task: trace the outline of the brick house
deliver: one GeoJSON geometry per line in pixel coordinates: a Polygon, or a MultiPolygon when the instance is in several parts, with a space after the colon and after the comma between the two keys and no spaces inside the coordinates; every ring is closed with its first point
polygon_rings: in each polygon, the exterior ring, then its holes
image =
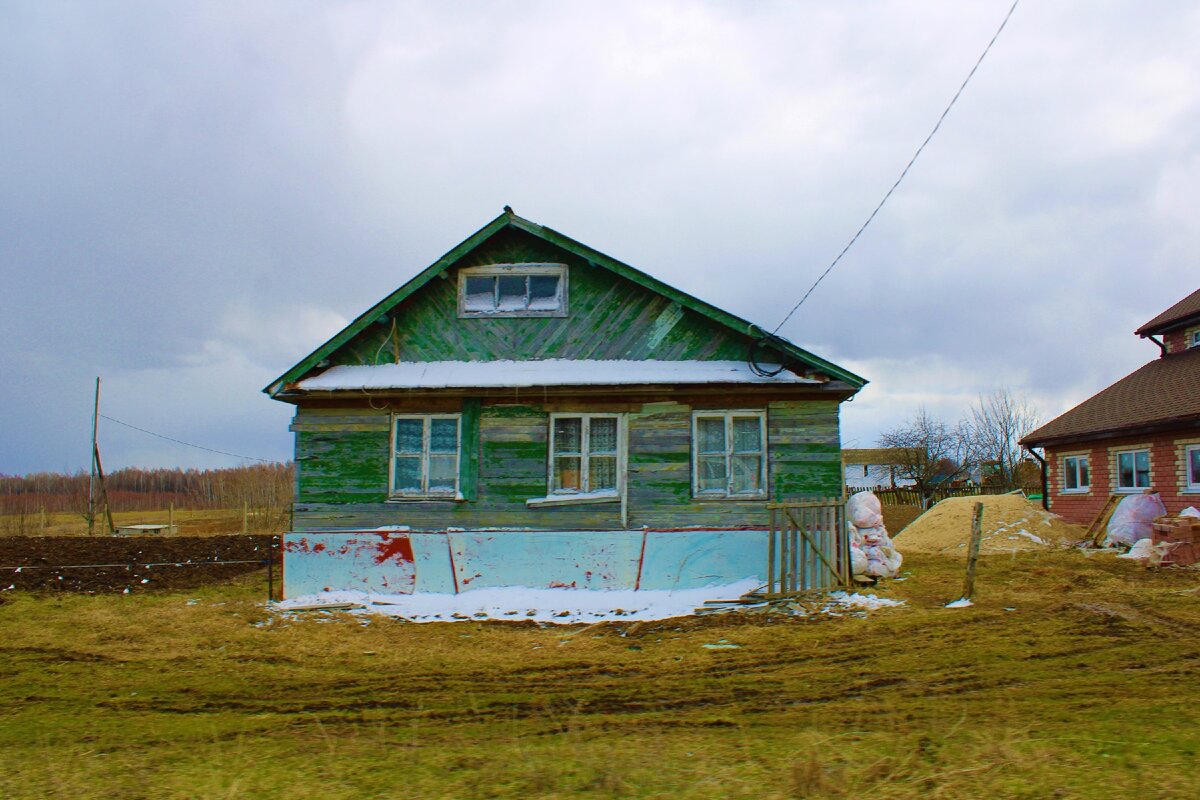
{"type": "Polygon", "coordinates": [[[1156,343],[1162,351],[1159,357],[1023,438],[1025,448],[1039,447],[1045,450],[1049,502],[1051,510],[1073,522],[1087,524],[1099,513],[1110,494],[1133,493],[1151,490],[1159,493],[1168,511],[1173,514],[1190,505],[1200,506],[1200,289],[1140,327],[1135,333],[1156,343]]]}

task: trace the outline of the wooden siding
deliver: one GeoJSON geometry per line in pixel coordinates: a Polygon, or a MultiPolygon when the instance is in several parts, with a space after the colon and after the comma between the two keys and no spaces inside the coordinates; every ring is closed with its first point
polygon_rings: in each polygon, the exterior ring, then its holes
{"type": "Polygon", "coordinates": [[[341,365],[381,364],[397,361],[575,359],[742,360],[747,354],[751,339],[714,322],[665,297],[522,231],[507,228],[400,304],[391,313],[356,336],[330,356],[331,363],[341,365]],[[490,263],[552,262],[568,264],[569,317],[558,318],[458,318],[458,269],[490,263]]]}
{"type": "Polygon", "coordinates": [[[522,527],[547,530],[619,529],[622,523],[619,503],[528,509],[524,501],[547,494],[548,417],[550,410],[620,410],[628,413],[628,526],[633,528],[732,527],[767,525],[766,501],[693,499],[691,481],[691,413],[693,408],[767,408],[768,416],[769,483],[774,501],[838,495],[842,485],[837,399],[764,400],[756,396],[737,396],[717,405],[712,398],[667,400],[618,404],[586,398],[540,403],[508,403],[485,399],[478,411],[478,434],[464,423],[463,463],[476,470],[475,498],[462,501],[387,502],[389,411],[464,411],[464,420],[474,415],[475,400],[406,400],[397,408],[317,406],[299,408],[291,429],[296,433],[298,489],[294,518],[295,530],[368,528],[386,525],[408,525],[415,529],[522,527]]]}

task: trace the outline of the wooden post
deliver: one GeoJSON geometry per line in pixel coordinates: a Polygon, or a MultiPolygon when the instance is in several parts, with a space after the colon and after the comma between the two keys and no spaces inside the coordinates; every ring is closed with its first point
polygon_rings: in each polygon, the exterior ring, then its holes
{"type": "Polygon", "coordinates": [[[100,384],[100,379],[98,375],[95,382],[94,403],[94,409],[92,422],[91,463],[88,497],[88,535],[94,535],[95,531],[96,506],[95,497],[95,489],[97,465],[98,444],[97,440],[98,430],[98,415],[100,384]]]}
{"type": "Polygon", "coordinates": [[[167,532],[170,536],[174,531],[174,505],[173,501],[169,503],[168,514],[168,528],[167,532]]]}
{"type": "Polygon", "coordinates": [[[775,570],[776,542],[776,533],[778,514],[776,509],[772,508],[769,512],[770,527],[768,545],[767,585],[766,592],[769,595],[774,592],[775,570]]]}
{"type": "Polygon", "coordinates": [[[785,514],[781,533],[780,552],[780,594],[787,594],[789,585],[788,568],[790,560],[789,552],[791,520],[790,515],[785,514]]]}
{"type": "Polygon", "coordinates": [[[242,529],[242,534],[244,535],[248,534],[248,500],[243,500],[242,529]]]}
{"type": "Polygon", "coordinates": [[[962,599],[970,600],[973,594],[976,566],[981,545],[982,531],[983,503],[975,502],[968,554],[967,568],[962,599]]]}

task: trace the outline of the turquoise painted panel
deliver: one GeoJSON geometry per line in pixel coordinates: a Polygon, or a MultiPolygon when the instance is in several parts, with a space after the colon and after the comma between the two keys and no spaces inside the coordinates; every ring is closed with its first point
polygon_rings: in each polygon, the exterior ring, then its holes
{"type": "Polygon", "coordinates": [[[473,589],[521,586],[531,588],[682,590],[729,584],[749,577],[765,582],[766,532],[737,530],[643,531],[615,530],[586,532],[456,531],[433,533],[364,530],[336,532],[291,532],[284,535],[284,596],[288,598],[325,591],[356,590],[379,594],[456,593],[473,589]]]}

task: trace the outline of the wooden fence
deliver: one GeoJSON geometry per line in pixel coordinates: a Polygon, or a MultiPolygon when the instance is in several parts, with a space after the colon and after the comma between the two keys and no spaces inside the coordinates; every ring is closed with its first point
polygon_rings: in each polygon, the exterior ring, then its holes
{"type": "Polygon", "coordinates": [[[849,539],[845,522],[845,501],[839,497],[802,502],[769,504],[770,534],[768,545],[767,585],[764,594],[768,597],[787,596],[809,591],[822,591],[848,586],[850,581],[849,539]]]}
{"type": "MultiPolygon", "coordinates": [[[[882,505],[898,505],[921,506],[922,498],[919,491],[910,487],[898,488],[869,488],[879,499],[882,505]]],[[[933,490],[931,494],[930,505],[950,497],[965,497],[1004,494],[1011,490],[974,485],[933,490]]],[[[846,492],[848,496],[861,491],[867,491],[867,487],[862,488],[846,487],[846,492]]],[[[1028,494],[1040,493],[1040,487],[1027,487],[1023,490],[1028,494]]]]}

